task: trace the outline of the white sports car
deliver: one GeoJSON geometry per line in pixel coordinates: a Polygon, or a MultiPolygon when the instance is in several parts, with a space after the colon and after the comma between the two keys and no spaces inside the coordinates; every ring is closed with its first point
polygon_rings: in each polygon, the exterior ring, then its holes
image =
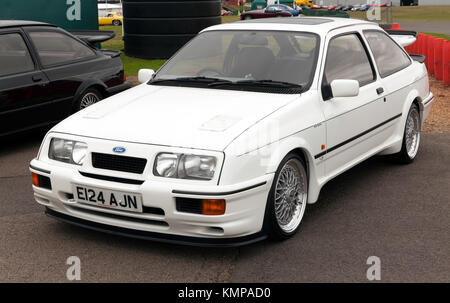
{"type": "Polygon", "coordinates": [[[375,154],[395,154],[399,161],[406,163],[413,161],[419,149],[421,124],[429,113],[433,100],[429,87],[426,67],[421,56],[409,56],[401,47],[415,40],[412,32],[388,34],[376,24],[358,20],[334,18],[303,17],[265,19],[224,24],[205,29],[176,54],[156,73],[151,70],[140,70],[139,75],[140,85],[91,106],[64,120],[47,133],[37,157],[30,163],[35,201],[45,206],[49,216],[88,228],[141,238],[202,245],[242,245],[265,238],[286,239],[298,230],[307,204],[316,202],[323,185],[336,176],[375,154]]]}

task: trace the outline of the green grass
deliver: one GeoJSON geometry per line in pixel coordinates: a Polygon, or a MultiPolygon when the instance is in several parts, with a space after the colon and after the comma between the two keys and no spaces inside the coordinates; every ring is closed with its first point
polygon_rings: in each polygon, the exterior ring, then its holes
{"type": "Polygon", "coordinates": [[[139,69],[146,68],[157,70],[163,65],[166,60],[152,60],[142,59],[126,56],[123,51],[124,47],[124,43],[122,39],[122,26],[100,26],[100,30],[106,30],[113,31],[117,34],[114,38],[105,42],[101,45],[103,49],[107,49],[116,50],[122,51],[121,55],[121,59],[124,65],[125,72],[127,76],[137,76],[139,69]]]}
{"type": "Polygon", "coordinates": [[[227,16],[222,16],[222,23],[226,23],[233,22],[240,20],[240,17],[236,15],[231,15],[227,16]]]}

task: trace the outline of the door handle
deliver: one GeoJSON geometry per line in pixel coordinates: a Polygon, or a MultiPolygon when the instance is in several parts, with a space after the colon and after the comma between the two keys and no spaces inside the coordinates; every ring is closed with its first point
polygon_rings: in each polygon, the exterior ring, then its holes
{"type": "Polygon", "coordinates": [[[42,80],[42,77],[40,76],[32,76],[33,83],[34,82],[38,82],[42,80]]]}
{"type": "Polygon", "coordinates": [[[377,94],[379,95],[383,93],[384,91],[385,90],[381,87],[380,87],[376,89],[377,94]]]}

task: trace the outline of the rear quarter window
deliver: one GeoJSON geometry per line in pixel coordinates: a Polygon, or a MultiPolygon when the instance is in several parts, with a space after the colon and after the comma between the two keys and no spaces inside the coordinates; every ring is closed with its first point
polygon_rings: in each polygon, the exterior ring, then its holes
{"type": "Polygon", "coordinates": [[[34,31],[29,33],[30,36],[35,46],[42,64],[45,67],[53,65],[67,63],[78,60],[87,59],[95,56],[95,52],[75,39],[63,33],[51,31],[34,31]]]}
{"type": "Polygon", "coordinates": [[[379,31],[364,31],[364,35],[367,41],[375,59],[378,70],[382,78],[386,77],[405,68],[411,64],[411,61],[408,56],[401,47],[394,42],[386,33],[379,31]]]}

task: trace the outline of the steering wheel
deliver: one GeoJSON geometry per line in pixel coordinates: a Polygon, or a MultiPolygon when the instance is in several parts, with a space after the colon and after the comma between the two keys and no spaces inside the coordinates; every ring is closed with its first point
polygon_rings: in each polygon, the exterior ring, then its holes
{"type": "Polygon", "coordinates": [[[219,70],[215,68],[209,67],[208,67],[201,69],[197,74],[197,76],[223,76],[223,73],[219,70]]]}

